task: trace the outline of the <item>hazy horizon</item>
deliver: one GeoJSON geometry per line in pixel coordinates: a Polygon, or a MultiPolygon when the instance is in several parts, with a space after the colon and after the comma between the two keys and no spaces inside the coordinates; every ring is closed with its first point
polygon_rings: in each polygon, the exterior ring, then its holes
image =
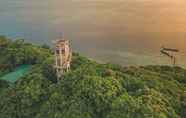
{"type": "Polygon", "coordinates": [[[73,49],[83,54],[100,61],[117,63],[125,65],[146,64],[169,64],[169,59],[159,54],[159,50],[162,45],[169,47],[181,49],[179,56],[179,64],[186,65],[186,24],[186,1],[182,0],[114,0],[60,0],[34,0],[30,1],[20,0],[4,0],[0,2],[0,35],[4,35],[15,38],[21,37],[35,43],[46,43],[50,44],[52,40],[60,37],[63,35],[72,42],[73,49]]]}

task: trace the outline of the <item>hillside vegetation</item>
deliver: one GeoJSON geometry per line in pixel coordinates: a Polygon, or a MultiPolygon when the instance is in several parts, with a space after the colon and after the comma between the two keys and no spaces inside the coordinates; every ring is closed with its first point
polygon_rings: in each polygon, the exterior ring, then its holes
{"type": "Polygon", "coordinates": [[[32,64],[33,66],[29,73],[16,82],[14,85],[10,85],[5,81],[0,80],[0,118],[186,118],[186,70],[180,67],[158,66],[125,67],[122,67],[118,65],[108,64],[100,64],[84,57],[76,53],[73,54],[72,66],[71,71],[65,74],[64,78],[60,81],[56,83],[56,74],[53,68],[53,59],[54,59],[52,51],[46,45],[40,46],[36,46],[32,44],[26,43],[22,40],[17,40],[13,41],[1,36],[0,39],[0,76],[12,71],[17,67],[24,64],[32,64]]]}

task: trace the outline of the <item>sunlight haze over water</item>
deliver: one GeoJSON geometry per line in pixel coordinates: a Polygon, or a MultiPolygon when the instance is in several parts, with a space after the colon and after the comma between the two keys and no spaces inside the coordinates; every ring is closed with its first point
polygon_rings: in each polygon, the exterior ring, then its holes
{"type": "Polygon", "coordinates": [[[170,64],[170,59],[160,54],[159,50],[162,45],[173,48],[177,48],[182,51],[178,54],[178,65],[186,65],[186,0],[0,0],[0,34],[15,38],[24,38],[31,42],[38,43],[46,43],[51,44],[51,41],[62,36],[62,35],[67,39],[71,40],[72,46],[74,50],[99,61],[116,63],[125,65],[154,64],[170,64]]]}

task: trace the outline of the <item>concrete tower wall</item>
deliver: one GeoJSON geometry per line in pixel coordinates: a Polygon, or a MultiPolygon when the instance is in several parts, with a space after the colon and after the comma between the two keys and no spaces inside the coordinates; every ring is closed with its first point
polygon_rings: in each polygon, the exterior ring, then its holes
{"type": "Polygon", "coordinates": [[[55,51],[55,66],[57,73],[58,78],[61,78],[62,77],[64,73],[69,71],[70,67],[72,52],[70,46],[70,44],[68,40],[65,40],[61,39],[63,40],[59,40],[56,42],[55,51]]]}

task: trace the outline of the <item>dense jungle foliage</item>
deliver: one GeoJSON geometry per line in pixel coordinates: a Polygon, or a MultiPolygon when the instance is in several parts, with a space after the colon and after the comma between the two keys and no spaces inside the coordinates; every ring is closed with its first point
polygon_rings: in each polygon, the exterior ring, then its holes
{"type": "Polygon", "coordinates": [[[11,85],[5,81],[0,80],[0,118],[186,118],[186,70],[180,67],[158,66],[123,67],[112,64],[100,64],[94,61],[88,59],[76,53],[73,54],[72,66],[71,71],[65,74],[64,78],[57,82],[55,70],[53,68],[53,53],[46,45],[38,46],[28,43],[23,40],[10,40],[2,36],[0,38],[0,77],[7,73],[14,70],[18,66],[25,64],[32,64],[33,66],[29,73],[24,76],[13,85],[11,85]]]}

